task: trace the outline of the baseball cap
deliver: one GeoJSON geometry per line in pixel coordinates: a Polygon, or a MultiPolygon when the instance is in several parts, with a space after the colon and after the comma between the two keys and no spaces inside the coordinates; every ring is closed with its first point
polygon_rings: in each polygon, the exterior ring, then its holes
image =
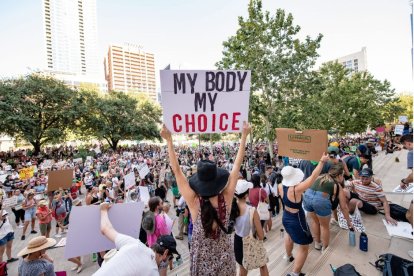
{"type": "Polygon", "coordinates": [[[338,154],[339,152],[339,148],[335,146],[329,146],[328,149],[328,153],[333,153],[338,154]]]}
{"type": "Polygon", "coordinates": [[[366,168],[362,170],[361,171],[359,175],[362,177],[371,177],[373,175],[373,171],[371,169],[367,168],[366,168]]]}
{"type": "Polygon", "coordinates": [[[180,255],[177,251],[176,247],[177,245],[175,239],[170,235],[163,235],[157,238],[157,244],[164,248],[164,249],[168,249],[168,251],[169,255],[176,254],[176,255],[180,255]]]}
{"type": "Polygon", "coordinates": [[[235,190],[235,194],[238,195],[245,193],[247,190],[253,188],[253,183],[247,181],[243,179],[239,179],[237,182],[235,190]]]}

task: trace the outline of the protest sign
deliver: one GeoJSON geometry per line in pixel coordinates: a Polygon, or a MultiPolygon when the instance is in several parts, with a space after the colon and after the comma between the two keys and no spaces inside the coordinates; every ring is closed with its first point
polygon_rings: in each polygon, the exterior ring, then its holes
{"type": "Polygon", "coordinates": [[[276,130],[278,146],[278,156],[284,156],[291,157],[301,159],[319,161],[323,153],[327,151],[328,139],[328,134],[326,130],[310,130],[296,131],[295,129],[281,128],[277,128],[276,130]]]}
{"type": "Polygon", "coordinates": [[[399,121],[400,123],[404,123],[408,122],[408,120],[407,116],[402,115],[404,116],[399,116],[399,121]]]}
{"type": "Polygon", "coordinates": [[[49,191],[53,191],[57,190],[61,188],[63,189],[67,189],[71,187],[73,178],[73,169],[64,169],[66,170],[62,170],[50,171],[48,175],[48,181],[47,190],[49,191]]]}
{"type": "Polygon", "coordinates": [[[126,175],[125,175],[124,179],[125,189],[129,189],[134,186],[135,186],[136,182],[135,184],[135,176],[134,172],[131,172],[126,175]]]}
{"type": "Polygon", "coordinates": [[[2,208],[12,207],[17,205],[17,200],[18,200],[17,196],[11,196],[13,197],[5,198],[3,199],[2,204],[2,208]]]}
{"type": "MultiPolygon", "coordinates": [[[[104,251],[115,248],[115,244],[101,234],[100,227],[100,206],[91,205],[87,206],[75,206],[72,208],[64,255],[66,259],[74,257],[87,255],[91,253],[104,251]]],[[[108,211],[109,218],[113,226],[118,232],[135,238],[139,237],[140,228],[144,206],[143,202],[131,202],[129,203],[115,204],[108,211]]]]}
{"type": "Polygon", "coordinates": [[[44,160],[43,165],[44,168],[48,168],[52,167],[52,166],[54,162],[55,161],[48,159],[50,160],[44,160]]]}
{"type": "Polygon", "coordinates": [[[92,161],[92,156],[86,156],[86,160],[91,161],[92,161]]]}
{"type": "Polygon", "coordinates": [[[139,193],[140,201],[144,203],[146,205],[148,205],[148,202],[150,198],[148,187],[144,186],[139,186],[139,193]]]}
{"type": "Polygon", "coordinates": [[[142,163],[137,166],[137,167],[139,174],[140,178],[142,179],[146,178],[145,177],[150,171],[147,164],[146,163],[142,163]]]}
{"type": "Polygon", "coordinates": [[[168,129],[173,133],[227,133],[231,132],[236,133],[242,131],[243,121],[248,121],[249,101],[251,72],[244,70],[222,71],[188,70],[160,70],[163,116],[163,120],[168,129]]]}
{"type": "Polygon", "coordinates": [[[385,130],[385,126],[381,126],[383,127],[378,127],[375,129],[377,133],[383,133],[385,130]]]}
{"type": "Polygon", "coordinates": [[[403,135],[404,125],[396,125],[394,130],[394,134],[397,135],[403,135]]]}
{"type": "Polygon", "coordinates": [[[4,183],[7,178],[8,175],[7,174],[4,174],[0,175],[0,182],[3,183],[4,183]]]}
{"type": "Polygon", "coordinates": [[[25,180],[30,178],[33,177],[34,173],[34,167],[32,166],[33,167],[24,168],[20,170],[19,171],[19,177],[21,180],[25,180]]]}

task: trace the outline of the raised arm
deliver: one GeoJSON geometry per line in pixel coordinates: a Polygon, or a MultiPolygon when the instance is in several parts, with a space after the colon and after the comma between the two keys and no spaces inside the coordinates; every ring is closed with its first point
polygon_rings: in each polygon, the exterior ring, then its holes
{"type": "Polygon", "coordinates": [[[231,206],[231,202],[232,200],[239,175],[241,164],[243,161],[245,154],[245,149],[247,137],[251,130],[251,127],[249,123],[245,122],[243,122],[242,136],[240,142],[240,144],[233,167],[228,180],[228,185],[224,191],[223,192],[223,193],[227,206],[231,206]]]}
{"type": "Polygon", "coordinates": [[[304,192],[307,189],[315,182],[317,178],[320,174],[322,170],[324,165],[329,159],[329,155],[328,155],[324,153],[323,154],[320,160],[320,161],[317,166],[309,177],[295,187],[296,191],[300,192],[304,192]]]}
{"type": "Polygon", "coordinates": [[[178,160],[176,154],[174,150],[173,142],[171,133],[164,124],[160,134],[162,138],[166,140],[168,148],[168,153],[171,167],[174,173],[177,183],[178,188],[183,197],[190,208],[194,206],[194,204],[196,197],[196,193],[191,189],[187,180],[179,165],[178,160]]]}
{"type": "Polygon", "coordinates": [[[108,215],[108,211],[111,206],[109,203],[102,203],[100,207],[101,219],[100,229],[102,234],[107,237],[107,238],[113,242],[115,242],[115,239],[118,233],[113,227],[112,224],[109,219],[108,215]]]}

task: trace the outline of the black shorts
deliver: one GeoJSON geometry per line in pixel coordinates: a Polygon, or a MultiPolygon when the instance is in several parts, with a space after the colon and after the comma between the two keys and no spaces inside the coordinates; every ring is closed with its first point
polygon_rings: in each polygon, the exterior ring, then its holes
{"type": "Polygon", "coordinates": [[[356,199],[360,200],[363,204],[362,208],[359,208],[359,210],[367,214],[374,215],[378,213],[378,209],[374,206],[363,200],[358,196],[358,194],[351,192],[350,195],[351,195],[351,199],[355,198],[356,199]]]}
{"type": "Polygon", "coordinates": [[[236,234],[234,236],[234,248],[235,258],[237,263],[242,266],[243,262],[243,241],[241,237],[236,234]]]}

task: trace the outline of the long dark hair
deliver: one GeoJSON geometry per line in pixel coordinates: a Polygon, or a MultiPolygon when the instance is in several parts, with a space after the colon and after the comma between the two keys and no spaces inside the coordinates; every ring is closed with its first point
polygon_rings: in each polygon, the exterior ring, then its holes
{"type": "Polygon", "coordinates": [[[219,227],[227,234],[231,233],[233,226],[231,222],[230,221],[228,227],[226,230],[222,222],[218,215],[217,211],[212,205],[208,197],[202,197],[201,212],[200,211],[202,225],[205,233],[205,237],[208,238],[212,238],[214,235],[213,225],[215,221],[219,227]]]}
{"type": "Polygon", "coordinates": [[[248,194],[249,190],[247,190],[247,191],[241,194],[237,195],[236,194],[233,198],[229,220],[235,222],[237,217],[239,217],[240,213],[239,207],[238,207],[237,203],[237,199],[239,199],[243,198],[248,194]]]}
{"type": "Polygon", "coordinates": [[[253,173],[251,177],[251,181],[253,184],[253,188],[259,188],[261,187],[260,182],[260,175],[256,173],[254,175],[253,173]]]}

